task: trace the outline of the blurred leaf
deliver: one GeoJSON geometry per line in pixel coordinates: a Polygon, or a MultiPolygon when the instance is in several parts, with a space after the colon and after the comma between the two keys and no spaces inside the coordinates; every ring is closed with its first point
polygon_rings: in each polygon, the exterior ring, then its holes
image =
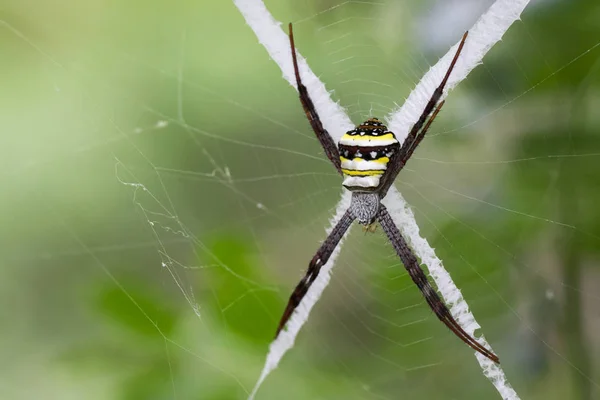
{"type": "Polygon", "coordinates": [[[177,320],[176,314],[171,310],[167,310],[161,300],[150,297],[135,284],[130,281],[122,285],[128,289],[126,294],[120,287],[113,285],[101,291],[98,300],[98,306],[101,311],[115,322],[137,334],[158,339],[163,339],[163,335],[168,337],[172,332],[177,320]]]}
{"type": "Polygon", "coordinates": [[[126,381],[123,385],[124,389],[121,398],[124,400],[142,400],[165,399],[175,398],[177,396],[173,392],[172,380],[177,371],[175,369],[174,360],[168,360],[163,357],[148,365],[137,374],[126,381]]]}
{"type": "Polygon", "coordinates": [[[212,312],[221,317],[216,319],[222,321],[230,333],[235,333],[248,340],[261,343],[272,338],[276,324],[273,315],[277,313],[282,309],[281,300],[268,288],[259,284],[264,267],[256,263],[254,254],[244,240],[235,236],[223,236],[213,240],[211,248],[212,258],[211,262],[226,266],[211,269],[210,273],[205,277],[210,283],[210,291],[213,295],[206,299],[210,305],[212,312]]]}

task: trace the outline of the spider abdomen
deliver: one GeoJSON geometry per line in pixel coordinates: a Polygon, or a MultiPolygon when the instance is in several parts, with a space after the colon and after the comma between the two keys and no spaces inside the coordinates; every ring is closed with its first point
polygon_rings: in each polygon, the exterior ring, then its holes
{"type": "Polygon", "coordinates": [[[354,129],[343,135],[338,144],[342,171],[344,175],[343,185],[350,190],[374,190],[379,187],[381,178],[387,170],[387,166],[392,155],[397,151],[399,144],[393,132],[389,131],[385,125],[376,118],[370,118],[354,129]]]}

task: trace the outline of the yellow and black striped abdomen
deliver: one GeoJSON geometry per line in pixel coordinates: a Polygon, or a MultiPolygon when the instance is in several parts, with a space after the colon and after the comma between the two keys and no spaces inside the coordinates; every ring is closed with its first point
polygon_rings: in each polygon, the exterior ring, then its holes
{"type": "Polygon", "coordinates": [[[344,175],[343,185],[350,190],[373,190],[379,187],[381,177],[386,172],[391,156],[398,150],[399,144],[393,133],[387,130],[387,127],[376,118],[371,118],[353,130],[346,133],[340,140],[338,144],[342,171],[344,175]]]}

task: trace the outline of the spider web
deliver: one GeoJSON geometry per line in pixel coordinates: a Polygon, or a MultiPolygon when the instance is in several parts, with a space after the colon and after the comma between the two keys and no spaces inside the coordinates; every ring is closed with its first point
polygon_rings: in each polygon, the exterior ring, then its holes
{"type": "MultiPolygon", "coordinates": [[[[4,331],[5,374],[0,389],[3,398],[203,398],[246,398],[256,380],[284,304],[317,248],[340,195],[339,180],[319,148],[294,93],[231,3],[174,5],[158,1],[144,10],[124,5],[91,11],[58,4],[28,10],[20,3],[9,6],[0,24],[7,61],[2,162],[5,243],[2,293],[10,323],[4,331]]],[[[395,184],[410,204],[423,234],[452,276],[501,360],[512,385],[523,398],[592,398],[599,395],[598,297],[600,232],[597,204],[598,120],[596,114],[600,33],[585,22],[586,6],[543,1],[532,5],[472,74],[450,96],[436,124],[395,184]],[[574,25],[558,33],[553,23],[566,19],[589,29],[583,37],[574,25]]],[[[370,235],[355,227],[343,246],[330,283],[292,349],[262,387],[257,398],[423,398],[497,398],[494,388],[483,377],[469,350],[435,319],[380,231],[370,235]]],[[[379,1],[265,2],[277,20],[294,22],[298,50],[356,123],[370,116],[385,116],[400,103],[431,66],[491,2],[391,2],[379,1]]]]}

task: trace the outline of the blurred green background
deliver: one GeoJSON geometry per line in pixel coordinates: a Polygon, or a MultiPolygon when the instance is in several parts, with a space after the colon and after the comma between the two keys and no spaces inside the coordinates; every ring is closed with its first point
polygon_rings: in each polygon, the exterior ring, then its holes
{"type": "MultiPolygon", "coordinates": [[[[230,1],[61,1],[3,0],[0,9],[1,87],[0,194],[0,399],[245,399],[258,377],[277,322],[290,293],[316,249],[341,192],[339,179],[325,160],[293,91],[230,1]]],[[[595,0],[579,1],[535,1],[478,68],[452,94],[434,128],[396,184],[412,206],[424,235],[445,263],[501,360],[508,378],[523,399],[600,399],[600,113],[600,8],[595,0]]],[[[344,247],[330,284],[288,355],[260,390],[258,399],[499,399],[469,350],[433,317],[380,231],[367,235],[356,226],[344,247]]],[[[266,1],[276,20],[295,22],[298,49],[357,123],[373,114],[381,118],[402,102],[420,78],[492,2],[476,1],[266,1]]]]}

